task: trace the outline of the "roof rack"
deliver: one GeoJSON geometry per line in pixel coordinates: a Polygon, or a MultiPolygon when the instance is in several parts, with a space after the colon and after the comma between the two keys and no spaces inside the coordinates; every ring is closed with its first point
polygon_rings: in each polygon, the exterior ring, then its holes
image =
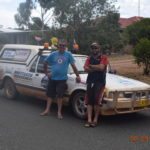
{"type": "Polygon", "coordinates": [[[39,55],[43,54],[41,53],[48,51],[46,52],[51,52],[52,50],[53,49],[45,48],[39,48],[38,56],[39,55]]]}

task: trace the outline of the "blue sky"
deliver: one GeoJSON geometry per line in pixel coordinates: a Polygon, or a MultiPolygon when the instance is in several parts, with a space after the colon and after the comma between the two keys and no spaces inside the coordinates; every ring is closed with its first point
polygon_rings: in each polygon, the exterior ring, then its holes
{"type": "MultiPolygon", "coordinates": [[[[13,27],[11,28],[17,27],[17,26],[14,19],[14,14],[18,13],[17,12],[17,9],[19,5],[19,3],[26,1],[24,0],[0,0],[0,25],[3,25],[4,28],[13,27]]],[[[118,3],[117,1],[116,6],[120,6],[119,13],[120,11],[121,17],[125,17],[127,18],[133,16],[137,16],[138,14],[138,2],[139,0],[118,0],[118,3]]],[[[148,0],[140,0],[140,16],[146,17],[150,17],[150,1],[148,0]]]]}

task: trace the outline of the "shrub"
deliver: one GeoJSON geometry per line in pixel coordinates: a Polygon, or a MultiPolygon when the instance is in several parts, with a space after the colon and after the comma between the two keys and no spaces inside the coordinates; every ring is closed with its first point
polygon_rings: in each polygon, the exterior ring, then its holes
{"type": "Polygon", "coordinates": [[[137,45],[135,47],[133,51],[133,56],[134,54],[136,62],[139,66],[143,65],[144,67],[143,74],[145,75],[149,75],[150,73],[150,40],[149,40],[145,38],[143,39],[141,39],[137,45]]]}

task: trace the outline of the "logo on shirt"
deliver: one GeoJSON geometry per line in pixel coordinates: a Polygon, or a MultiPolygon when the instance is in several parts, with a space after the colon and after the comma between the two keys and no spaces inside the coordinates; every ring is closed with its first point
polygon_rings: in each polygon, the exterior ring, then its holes
{"type": "Polygon", "coordinates": [[[58,64],[62,64],[63,60],[60,58],[57,60],[58,64]]]}

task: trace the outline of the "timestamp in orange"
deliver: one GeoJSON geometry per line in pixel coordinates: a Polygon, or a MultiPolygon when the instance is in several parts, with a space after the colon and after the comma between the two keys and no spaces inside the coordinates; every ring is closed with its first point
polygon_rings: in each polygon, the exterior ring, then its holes
{"type": "Polygon", "coordinates": [[[129,136],[129,141],[132,143],[146,143],[150,142],[150,136],[148,135],[133,135],[129,136]]]}

